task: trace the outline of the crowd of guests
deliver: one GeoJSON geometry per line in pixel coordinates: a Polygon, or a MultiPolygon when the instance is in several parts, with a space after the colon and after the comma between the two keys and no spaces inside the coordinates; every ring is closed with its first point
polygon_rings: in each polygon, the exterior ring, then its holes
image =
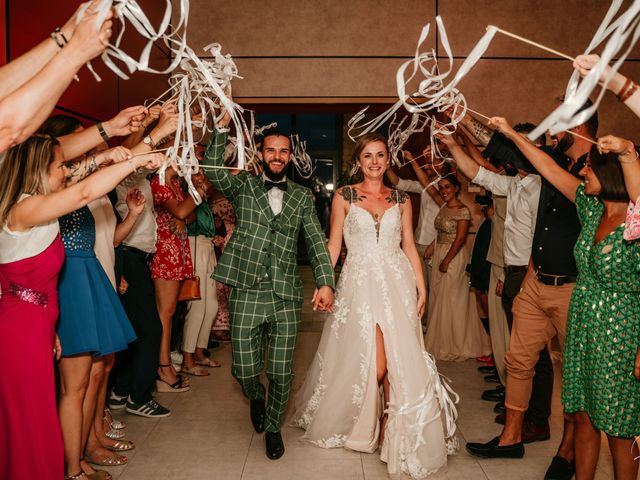
{"type": "MultiPolygon", "coordinates": [[[[209,357],[209,341],[229,341],[228,287],[210,279],[217,261],[234,231],[235,217],[231,203],[212,187],[205,174],[194,175],[192,182],[203,202],[197,205],[177,171],[168,166],[161,177],[155,172],[167,159],[159,152],[178,126],[178,112],[173,104],[127,108],[109,120],[87,127],[73,117],[49,114],[79,68],[103,51],[112,29],[108,17],[97,34],[91,8],[78,25],[73,18],[61,28],[66,45],[47,39],[28,53],[0,69],[0,149],[5,154],[0,166],[0,337],[4,342],[0,363],[21,368],[6,368],[0,387],[0,441],[11,448],[0,449],[0,478],[107,479],[110,474],[93,466],[123,465],[134,443],[124,439],[125,423],[112,417],[110,409],[150,418],[166,417],[171,411],[153,399],[153,391],[181,393],[190,390],[189,376],[205,376],[221,363],[209,357]],[[184,317],[177,308],[181,299],[188,300],[184,317]],[[196,295],[186,287],[199,279],[196,295]],[[120,147],[107,146],[116,137],[120,147]]],[[[440,360],[482,359],[489,363],[481,368],[498,386],[483,393],[483,399],[495,402],[496,422],[504,424],[503,434],[485,443],[467,443],[468,452],[481,457],[523,457],[525,443],[548,440],[554,372],[548,345],[554,336],[564,353],[562,396],[565,413],[564,436],[545,478],[594,478],[602,431],[607,435],[617,479],[636,479],[638,448],[632,439],[640,433],[640,358],[638,351],[640,303],[640,248],[627,232],[635,201],[640,195],[640,160],[632,142],[613,136],[597,137],[597,113],[580,126],[554,136],[552,145],[525,139],[530,123],[511,127],[504,118],[493,118],[487,127],[467,114],[455,135],[440,135],[438,149],[451,157],[456,168],[427,149],[421,162],[405,153],[416,179],[403,179],[389,168],[387,178],[396,189],[420,194],[420,210],[415,239],[428,289],[428,305],[423,318],[426,349],[440,360]],[[472,219],[469,207],[461,200],[462,175],[488,192],[480,198],[485,219],[477,234],[471,266],[471,288],[466,270],[470,257],[466,244],[472,219]]],[[[640,117],[640,95],[634,82],[617,73],[608,87],[640,117]]],[[[574,65],[583,75],[595,64],[594,56],[581,56],[574,65]]],[[[224,155],[224,134],[217,149],[215,155],[224,155]]]]}
{"type": "MultiPolygon", "coordinates": [[[[600,447],[601,431],[607,435],[616,479],[636,479],[638,471],[638,447],[634,440],[640,432],[638,405],[640,398],[640,351],[637,344],[640,311],[639,252],[637,225],[640,164],[636,147],[631,141],[610,135],[597,138],[598,116],[596,112],[581,125],[552,137],[549,146],[544,137],[532,142],[525,135],[536,127],[529,123],[511,127],[504,118],[494,117],[487,126],[466,114],[453,135],[440,135],[441,151],[450,156],[458,171],[452,174],[443,162],[426,152],[423,166],[407,154],[421,187],[389,171],[388,180],[400,189],[421,194],[421,210],[415,239],[430,238],[432,243],[421,247],[430,290],[425,346],[439,359],[461,360],[473,357],[489,363],[478,368],[497,387],[483,392],[482,398],[495,403],[496,423],[505,425],[501,435],[485,443],[469,442],[466,449],[473,455],[485,458],[522,458],[525,443],[549,440],[554,371],[549,349],[555,336],[562,356],[563,437],[544,479],[594,478],[600,447]],[[485,324],[491,337],[491,356],[487,358],[477,315],[465,309],[469,288],[463,266],[467,258],[463,246],[469,227],[469,210],[458,198],[460,175],[485,189],[488,195],[480,195],[485,221],[478,230],[471,267],[471,288],[477,295],[478,314],[489,316],[485,324]],[[442,208],[431,207],[431,199],[442,208]]],[[[617,73],[608,87],[627,107],[640,117],[640,97],[636,83],[617,73]]],[[[574,65],[584,76],[596,62],[597,56],[579,56],[574,65]]],[[[589,100],[580,110],[591,107],[589,100]]]]}

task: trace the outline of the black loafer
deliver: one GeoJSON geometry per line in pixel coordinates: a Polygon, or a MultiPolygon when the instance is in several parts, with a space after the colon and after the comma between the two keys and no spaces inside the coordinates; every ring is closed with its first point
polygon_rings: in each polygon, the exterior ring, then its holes
{"type": "Polygon", "coordinates": [[[469,453],[475,456],[483,458],[522,458],[524,455],[524,446],[522,442],[516,444],[504,446],[499,446],[499,437],[497,437],[486,443],[467,443],[466,448],[469,453]]]}
{"type": "Polygon", "coordinates": [[[570,480],[574,476],[575,472],[575,467],[574,462],[571,462],[563,458],[558,456],[554,456],[550,465],[544,477],[544,480],[570,480]]]}
{"type": "Polygon", "coordinates": [[[266,454],[269,459],[274,460],[279,459],[283,455],[285,450],[282,438],[280,432],[270,432],[265,432],[265,436],[266,454]]]}
{"type": "Polygon", "coordinates": [[[504,403],[505,402],[498,402],[494,407],[493,412],[499,414],[506,414],[506,407],[504,403]]]}
{"type": "Polygon", "coordinates": [[[491,375],[486,375],[484,378],[485,382],[494,383],[500,383],[500,379],[498,375],[497,374],[493,374],[491,375]]]}
{"type": "Polygon", "coordinates": [[[264,424],[265,424],[266,411],[264,399],[250,400],[250,413],[251,421],[256,432],[261,434],[265,428],[264,424]]]}
{"type": "Polygon", "coordinates": [[[504,402],[505,398],[505,394],[504,390],[501,391],[497,389],[493,389],[495,390],[487,390],[483,392],[481,398],[484,400],[489,401],[500,402],[504,402]]]}
{"type": "Polygon", "coordinates": [[[476,369],[481,373],[486,374],[496,374],[497,372],[495,367],[493,366],[488,366],[484,365],[486,366],[481,366],[476,369]]]}

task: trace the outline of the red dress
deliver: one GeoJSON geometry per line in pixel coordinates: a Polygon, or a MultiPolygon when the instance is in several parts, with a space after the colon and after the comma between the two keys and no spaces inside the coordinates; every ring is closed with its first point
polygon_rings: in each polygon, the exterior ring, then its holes
{"type": "Polygon", "coordinates": [[[57,286],[59,273],[64,260],[64,247],[58,235],[45,250],[35,256],[7,263],[0,264],[0,285],[2,292],[0,299],[0,337],[2,344],[0,351],[0,479],[23,480],[29,479],[50,480],[61,480],[64,476],[64,460],[63,445],[56,407],[53,349],[56,323],[59,311],[57,286]]]}
{"type": "Polygon", "coordinates": [[[186,198],[176,177],[172,179],[173,189],[166,185],[160,185],[159,176],[154,176],[150,183],[153,196],[154,206],[156,213],[157,233],[156,252],[150,263],[151,277],[178,281],[193,277],[193,269],[186,227],[181,234],[176,233],[171,221],[175,217],[161,205],[166,201],[172,199],[182,202],[186,198]]]}

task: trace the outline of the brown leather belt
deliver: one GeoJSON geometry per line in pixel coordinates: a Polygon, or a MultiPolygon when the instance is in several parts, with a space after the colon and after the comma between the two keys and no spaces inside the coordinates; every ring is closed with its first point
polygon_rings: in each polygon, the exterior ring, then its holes
{"type": "Polygon", "coordinates": [[[577,279],[577,276],[559,275],[549,275],[537,270],[536,275],[537,279],[542,283],[546,285],[555,286],[561,286],[566,284],[575,283],[577,279]]]}

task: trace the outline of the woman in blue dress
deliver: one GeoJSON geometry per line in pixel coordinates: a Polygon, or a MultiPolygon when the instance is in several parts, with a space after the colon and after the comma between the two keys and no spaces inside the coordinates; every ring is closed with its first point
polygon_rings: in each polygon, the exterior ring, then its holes
{"type": "Polygon", "coordinates": [[[94,357],[103,357],[126,348],[135,338],[134,332],[115,291],[94,253],[95,229],[94,220],[89,208],[85,206],[59,219],[61,234],[65,249],[65,262],[60,273],[59,287],[60,316],[57,328],[63,353],[59,366],[61,381],[61,394],[59,406],[59,413],[63,436],[67,471],[74,472],[82,470],[80,463],[90,427],[93,421],[96,402],[95,393],[87,395],[91,369],[94,357]]]}

